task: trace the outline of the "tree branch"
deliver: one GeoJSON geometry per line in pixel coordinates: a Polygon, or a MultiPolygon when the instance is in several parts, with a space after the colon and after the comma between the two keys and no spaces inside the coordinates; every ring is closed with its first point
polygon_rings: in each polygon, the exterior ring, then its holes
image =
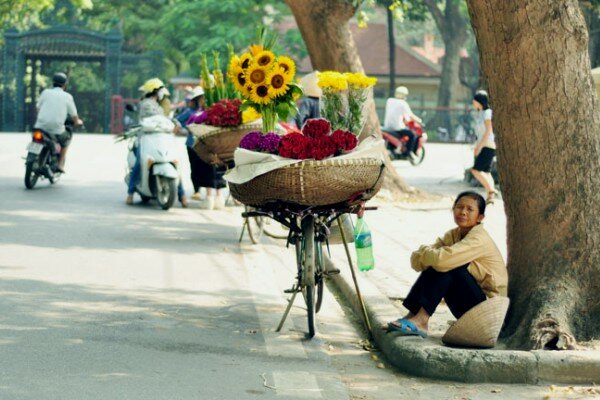
{"type": "Polygon", "coordinates": [[[446,29],[446,25],[444,16],[437,4],[437,0],[422,0],[429,10],[432,15],[437,26],[441,33],[445,34],[446,29]]]}

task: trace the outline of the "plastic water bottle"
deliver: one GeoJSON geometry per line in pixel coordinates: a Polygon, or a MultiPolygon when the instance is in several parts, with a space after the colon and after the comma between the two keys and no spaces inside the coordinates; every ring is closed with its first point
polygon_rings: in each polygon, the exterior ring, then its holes
{"type": "Polygon", "coordinates": [[[368,271],[374,269],[374,262],[371,231],[362,217],[359,217],[353,232],[354,236],[354,240],[357,256],[357,263],[360,271],[368,271]]]}

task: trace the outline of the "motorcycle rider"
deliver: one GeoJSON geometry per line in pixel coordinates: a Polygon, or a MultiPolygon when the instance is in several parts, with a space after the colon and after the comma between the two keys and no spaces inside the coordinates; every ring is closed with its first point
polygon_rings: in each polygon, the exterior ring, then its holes
{"type": "Polygon", "coordinates": [[[408,89],[404,86],[398,86],[395,91],[395,98],[388,98],[386,104],[384,122],[384,130],[388,131],[398,138],[406,136],[410,139],[409,140],[403,155],[415,158],[415,154],[416,136],[414,132],[406,127],[406,122],[413,120],[419,123],[423,123],[421,119],[413,113],[406,99],[409,93],[408,89]]]}
{"type": "MultiPolygon", "coordinates": [[[[167,96],[168,92],[161,80],[157,78],[153,78],[146,81],[139,89],[143,94],[143,98],[139,104],[139,119],[140,123],[143,119],[157,115],[166,115],[160,103],[167,96]]],[[[135,151],[136,161],[131,171],[128,187],[128,194],[126,200],[126,204],[133,205],[133,196],[135,192],[135,188],[141,177],[140,147],[136,146],[135,151]]],[[[183,208],[187,208],[188,202],[184,191],[182,182],[180,181],[178,187],[178,198],[183,208]]],[[[179,134],[181,129],[179,125],[174,125],[173,134],[179,134]]]]}
{"type": "Polygon", "coordinates": [[[65,129],[65,122],[69,116],[71,118],[75,126],[83,125],[83,121],[78,117],[74,100],[71,94],[66,92],[68,79],[67,75],[62,72],[56,72],[53,77],[53,87],[44,90],[39,97],[37,104],[38,113],[34,128],[39,129],[47,133],[53,140],[61,145],[61,149],[57,168],[58,172],[64,173],[64,167],[66,159],[67,150],[72,138],[72,131],[65,129]]]}

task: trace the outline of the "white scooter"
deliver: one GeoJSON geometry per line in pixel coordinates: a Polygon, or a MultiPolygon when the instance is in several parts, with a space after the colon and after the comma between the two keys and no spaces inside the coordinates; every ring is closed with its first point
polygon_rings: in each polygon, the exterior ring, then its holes
{"type": "Polygon", "coordinates": [[[176,148],[178,144],[173,133],[174,124],[167,118],[159,115],[143,119],[141,126],[129,130],[126,135],[131,139],[128,156],[128,169],[125,179],[126,184],[129,184],[130,175],[136,160],[134,150],[137,145],[139,150],[141,170],[140,179],[136,187],[136,191],[141,197],[144,203],[152,199],[156,199],[163,210],[167,210],[173,205],[177,195],[178,183],[180,179],[178,168],[179,162],[176,157],[176,148]]]}

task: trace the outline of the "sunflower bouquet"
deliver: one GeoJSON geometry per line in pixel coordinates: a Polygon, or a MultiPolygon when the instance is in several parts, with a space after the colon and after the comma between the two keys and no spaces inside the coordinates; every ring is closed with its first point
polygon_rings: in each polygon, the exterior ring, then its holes
{"type": "Polygon", "coordinates": [[[294,81],[296,69],[294,61],[289,57],[282,55],[276,55],[272,50],[277,36],[267,34],[265,28],[260,28],[258,32],[258,44],[251,45],[248,51],[239,55],[231,55],[228,71],[229,78],[244,100],[242,109],[252,108],[261,114],[263,121],[263,132],[274,132],[278,118],[286,120],[297,111],[295,100],[302,95],[302,90],[294,81]]]}

